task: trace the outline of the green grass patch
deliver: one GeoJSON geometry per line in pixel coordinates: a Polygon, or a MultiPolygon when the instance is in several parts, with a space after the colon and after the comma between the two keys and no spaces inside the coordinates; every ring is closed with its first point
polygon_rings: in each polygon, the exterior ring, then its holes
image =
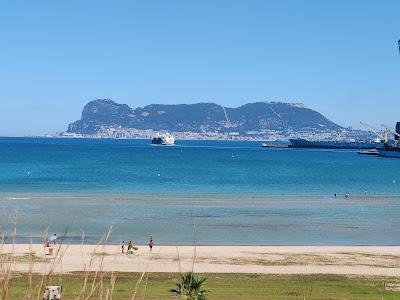
{"type": "MultiPolygon", "coordinates": [[[[240,299],[305,299],[342,299],[378,300],[385,299],[389,300],[400,299],[400,292],[394,290],[400,287],[400,279],[395,278],[324,275],[276,275],[242,274],[199,274],[206,277],[205,288],[210,291],[209,299],[231,300],[240,299]]],[[[174,287],[179,278],[179,274],[173,273],[149,273],[144,276],[142,281],[138,286],[136,299],[177,299],[167,291],[174,287]]],[[[84,273],[74,273],[70,274],[54,275],[48,280],[48,285],[62,285],[64,292],[63,299],[76,299],[82,289],[82,285],[85,277],[84,273]]],[[[137,283],[141,275],[137,273],[118,273],[116,279],[113,295],[113,299],[131,299],[137,283]]],[[[29,289],[31,294],[37,295],[42,276],[33,274],[32,288],[28,289],[28,274],[19,274],[14,276],[11,285],[11,299],[23,299],[29,289]]],[[[102,295],[104,299],[111,282],[110,273],[97,274],[94,291],[89,299],[99,299],[102,295]],[[103,285],[98,284],[101,278],[103,285]]],[[[90,294],[94,277],[92,273],[88,279],[87,287],[84,293],[86,297],[90,294]]]]}

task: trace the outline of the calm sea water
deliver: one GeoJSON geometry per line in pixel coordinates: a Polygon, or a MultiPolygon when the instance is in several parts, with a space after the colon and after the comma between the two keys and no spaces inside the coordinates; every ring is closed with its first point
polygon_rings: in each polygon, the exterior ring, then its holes
{"type": "Polygon", "coordinates": [[[109,226],[113,226],[112,242],[129,239],[144,243],[150,233],[155,236],[156,242],[166,244],[211,244],[356,244],[385,245],[400,244],[400,160],[357,155],[355,151],[335,150],[263,149],[258,142],[180,141],[173,147],[156,147],[143,140],[103,140],[16,138],[0,138],[0,206],[3,212],[3,227],[10,231],[15,218],[17,223],[18,241],[24,241],[31,236],[37,239],[47,230],[62,233],[65,229],[69,238],[78,237],[83,229],[88,242],[96,242],[109,226]],[[344,199],[344,193],[350,193],[350,198],[344,199]],[[332,197],[336,191],[338,198],[332,197]]]}

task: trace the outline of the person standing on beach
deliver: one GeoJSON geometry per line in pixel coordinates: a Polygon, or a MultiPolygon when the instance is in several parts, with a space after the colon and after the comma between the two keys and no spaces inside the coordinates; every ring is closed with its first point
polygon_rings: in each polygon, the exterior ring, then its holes
{"type": "Polygon", "coordinates": [[[56,245],[57,235],[57,234],[52,235],[54,236],[49,236],[47,239],[48,244],[50,245],[51,243],[55,246],[56,245]]]}
{"type": "Polygon", "coordinates": [[[125,252],[125,243],[123,240],[121,244],[121,249],[123,255],[125,252]]]}
{"type": "Polygon", "coordinates": [[[126,254],[129,254],[131,252],[132,246],[132,241],[129,241],[128,244],[127,250],[126,254]]]}
{"type": "Polygon", "coordinates": [[[149,247],[150,253],[152,253],[152,249],[154,245],[154,242],[152,236],[150,236],[149,245],[148,243],[149,247]]]}

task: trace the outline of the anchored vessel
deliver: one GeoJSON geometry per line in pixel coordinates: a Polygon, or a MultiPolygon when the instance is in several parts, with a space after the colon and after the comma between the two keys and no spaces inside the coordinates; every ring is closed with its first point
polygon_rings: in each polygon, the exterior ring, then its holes
{"type": "Polygon", "coordinates": [[[379,156],[384,157],[389,157],[400,158],[400,147],[396,146],[392,146],[392,145],[385,144],[384,148],[380,150],[379,151],[379,156]]]}
{"type": "Polygon", "coordinates": [[[161,135],[158,132],[156,137],[153,137],[152,142],[153,145],[160,145],[169,146],[174,145],[175,140],[173,136],[168,133],[161,135]]]}
{"type": "Polygon", "coordinates": [[[289,148],[310,148],[333,149],[373,149],[378,148],[379,144],[372,142],[353,142],[331,141],[310,141],[303,139],[289,139],[290,143],[289,148]]]}
{"type": "MultiPolygon", "coordinates": [[[[378,130],[367,124],[361,122],[362,125],[367,128],[370,132],[375,134],[382,142],[380,147],[377,147],[376,151],[376,155],[378,155],[381,157],[391,157],[400,158],[400,122],[396,122],[396,128],[397,129],[393,130],[388,126],[381,124],[385,129],[383,133],[379,132],[378,130]],[[395,136],[393,140],[388,140],[388,134],[391,133],[395,136]]],[[[371,153],[361,152],[363,153],[357,152],[360,154],[373,154],[371,153]]]]}
{"type": "MultiPolygon", "coordinates": [[[[383,149],[379,149],[379,156],[384,157],[389,157],[400,158],[400,147],[399,143],[400,137],[400,122],[397,122],[396,125],[395,131],[391,130],[388,126],[384,126],[388,131],[393,133],[394,135],[394,140],[389,143],[386,139],[385,141],[383,149]]],[[[398,41],[399,53],[400,51],[400,40],[398,40],[398,41]]]]}
{"type": "Polygon", "coordinates": [[[389,130],[391,129],[386,126],[385,126],[387,130],[391,131],[394,135],[394,140],[390,141],[386,141],[383,148],[379,150],[379,156],[385,157],[389,157],[400,158],[400,143],[399,145],[400,137],[400,122],[396,122],[396,129],[395,131],[389,130]]]}

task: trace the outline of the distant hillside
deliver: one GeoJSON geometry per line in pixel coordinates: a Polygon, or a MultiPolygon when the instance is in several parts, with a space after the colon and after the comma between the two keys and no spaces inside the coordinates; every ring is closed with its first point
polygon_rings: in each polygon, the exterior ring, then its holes
{"type": "Polygon", "coordinates": [[[321,114],[300,104],[273,102],[263,102],[249,103],[236,108],[225,107],[212,103],[183,104],[173,105],[152,104],[147,106],[134,109],[125,104],[119,104],[109,99],[99,99],[90,102],[84,107],[81,119],[69,125],[68,132],[75,133],[91,134],[98,133],[102,126],[160,130],[202,132],[233,132],[244,133],[250,131],[262,131],[267,129],[281,131],[287,130],[300,131],[335,131],[342,128],[329,120],[321,114]]]}

